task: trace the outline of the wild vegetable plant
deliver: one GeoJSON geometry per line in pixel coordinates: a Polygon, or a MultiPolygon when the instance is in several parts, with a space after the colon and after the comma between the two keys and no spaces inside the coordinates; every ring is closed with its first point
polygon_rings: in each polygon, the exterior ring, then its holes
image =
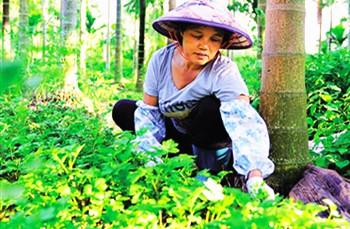
{"type": "Polygon", "coordinates": [[[350,76],[350,57],[348,48],[342,48],[331,52],[327,55],[322,54],[308,55],[306,62],[306,87],[308,95],[307,105],[309,132],[310,140],[314,141],[316,145],[322,144],[324,148],[320,153],[316,148],[312,154],[316,165],[327,168],[331,168],[337,170],[342,176],[350,177],[350,163],[349,159],[350,151],[350,76]]]}
{"type": "Polygon", "coordinates": [[[251,199],[248,194],[234,188],[222,187],[219,183],[222,177],[212,176],[203,170],[202,174],[210,177],[210,183],[201,183],[194,177],[198,172],[192,156],[186,155],[168,156],[177,152],[176,144],[172,141],[167,141],[152,155],[161,157],[165,163],[152,167],[143,166],[149,157],[136,151],[137,143],[134,135],[128,132],[115,132],[106,125],[103,119],[87,112],[82,108],[67,107],[64,102],[49,102],[28,107],[28,101],[6,97],[1,98],[0,123],[1,127],[1,159],[0,190],[1,194],[0,205],[0,227],[5,228],[346,228],[350,223],[339,217],[334,204],[326,203],[331,210],[329,218],[322,218],[317,215],[328,208],[313,204],[304,204],[279,197],[275,200],[265,202],[260,199],[251,199]]]}

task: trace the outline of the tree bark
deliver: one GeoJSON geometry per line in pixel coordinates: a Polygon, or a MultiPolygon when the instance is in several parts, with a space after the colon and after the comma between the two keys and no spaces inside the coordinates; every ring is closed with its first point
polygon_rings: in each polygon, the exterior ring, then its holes
{"type": "Polygon", "coordinates": [[[3,11],[3,19],[2,30],[2,49],[3,47],[2,55],[3,59],[5,59],[9,60],[12,58],[11,51],[11,46],[10,27],[9,20],[10,16],[9,7],[9,0],[3,0],[3,5],[2,3],[3,11]]]}
{"type": "Polygon", "coordinates": [[[123,76],[122,73],[122,33],[121,29],[122,25],[122,17],[121,12],[122,12],[121,8],[122,8],[121,0],[117,0],[117,8],[116,25],[116,29],[115,52],[115,81],[116,83],[120,83],[123,76]]]}
{"type": "Polygon", "coordinates": [[[79,65],[80,71],[82,75],[85,75],[86,69],[86,50],[87,42],[86,42],[88,34],[86,26],[86,14],[87,0],[81,0],[80,3],[80,31],[79,35],[80,45],[80,52],[79,65]]]}
{"type": "MultiPolygon", "coordinates": [[[[168,10],[170,11],[176,7],[176,0],[169,0],[168,4],[169,8],[168,10]]],[[[167,38],[167,44],[171,44],[173,41],[171,39],[167,38]]]]}
{"type": "Polygon", "coordinates": [[[106,71],[109,71],[110,67],[110,0],[108,0],[107,9],[107,23],[106,42],[106,71]]]}
{"type": "Polygon", "coordinates": [[[64,86],[66,90],[79,90],[78,86],[77,77],[77,53],[75,49],[77,46],[77,40],[78,40],[76,28],[77,20],[77,4],[76,0],[62,0],[61,4],[61,26],[62,30],[61,34],[62,42],[62,49],[66,50],[62,60],[62,62],[65,74],[64,82],[64,86]]]}
{"type": "Polygon", "coordinates": [[[46,45],[47,27],[46,21],[47,19],[47,0],[42,0],[42,32],[42,58],[45,59],[46,53],[46,45]]]}
{"type": "Polygon", "coordinates": [[[170,11],[176,7],[176,0],[169,0],[169,11],[170,11]]]}
{"type": "Polygon", "coordinates": [[[318,51],[320,55],[322,48],[322,11],[323,7],[321,2],[321,0],[318,0],[317,3],[317,21],[319,25],[319,39],[318,44],[319,42],[319,47],[318,51]]]}
{"type": "Polygon", "coordinates": [[[143,80],[142,79],[143,73],[144,53],[144,44],[145,24],[146,4],[145,0],[140,0],[140,18],[139,25],[140,23],[139,32],[139,38],[138,57],[138,67],[137,80],[136,87],[138,91],[142,91],[143,80]]]}
{"type": "Polygon", "coordinates": [[[275,190],[283,195],[287,195],[291,189],[301,177],[306,165],[310,163],[310,156],[308,150],[308,136],[306,120],[306,101],[305,78],[305,42],[304,38],[305,4],[305,0],[268,0],[266,10],[266,36],[264,44],[261,97],[260,112],[267,124],[271,141],[270,157],[274,161],[276,168],[274,173],[269,177],[268,182],[273,186],[275,190]]]}
{"type": "MultiPolygon", "coordinates": [[[[350,1],[348,1],[348,18],[350,18],[350,1]]],[[[350,47],[350,31],[349,29],[348,36],[348,47],[350,47]]]]}
{"type": "Polygon", "coordinates": [[[30,42],[29,43],[30,40],[28,32],[29,26],[28,6],[28,0],[20,0],[19,11],[19,44],[18,49],[19,47],[19,58],[23,60],[25,60],[27,55],[28,49],[30,42]]]}
{"type": "MultiPolygon", "coordinates": [[[[332,201],[337,207],[338,212],[346,219],[350,222],[350,180],[344,178],[339,175],[336,171],[327,169],[320,168],[312,165],[309,165],[305,171],[303,177],[293,188],[289,194],[289,197],[294,199],[299,200],[306,204],[307,203],[316,203],[322,205],[326,205],[323,199],[328,199],[332,201]]],[[[321,217],[328,217],[329,213],[327,211],[320,214],[321,217]]]]}
{"type": "Polygon", "coordinates": [[[136,82],[137,82],[137,78],[138,70],[137,68],[138,64],[138,36],[139,28],[138,30],[139,24],[135,13],[135,17],[133,21],[134,27],[134,33],[135,35],[133,39],[133,81],[136,82]]]}
{"type": "MultiPolygon", "coordinates": [[[[258,33],[258,38],[257,42],[258,50],[257,56],[258,60],[261,60],[262,58],[263,46],[265,27],[265,15],[261,15],[259,14],[257,15],[258,33]]],[[[258,8],[261,12],[265,13],[266,9],[266,0],[258,0],[258,8]]]]}

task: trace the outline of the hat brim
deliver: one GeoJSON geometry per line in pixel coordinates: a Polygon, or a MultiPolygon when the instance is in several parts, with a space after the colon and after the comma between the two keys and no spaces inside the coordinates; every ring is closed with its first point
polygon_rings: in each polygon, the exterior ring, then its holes
{"type": "Polygon", "coordinates": [[[252,47],[253,43],[250,37],[241,26],[233,17],[232,13],[225,7],[212,1],[206,0],[189,0],[170,11],[163,16],[154,21],[152,25],[154,29],[163,35],[171,39],[179,40],[180,36],[181,24],[188,23],[208,26],[220,29],[226,31],[224,43],[222,48],[231,49],[246,49],[252,47]]]}
{"type": "Polygon", "coordinates": [[[228,46],[224,47],[226,49],[247,49],[252,47],[253,43],[248,34],[243,31],[233,27],[211,21],[200,20],[193,18],[183,18],[185,17],[180,18],[168,17],[164,16],[154,21],[152,25],[155,30],[161,34],[171,39],[175,39],[172,34],[176,33],[176,36],[180,37],[180,33],[177,29],[176,24],[181,23],[188,23],[208,26],[224,30],[228,33],[230,38],[225,42],[232,43],[228,46]]]}

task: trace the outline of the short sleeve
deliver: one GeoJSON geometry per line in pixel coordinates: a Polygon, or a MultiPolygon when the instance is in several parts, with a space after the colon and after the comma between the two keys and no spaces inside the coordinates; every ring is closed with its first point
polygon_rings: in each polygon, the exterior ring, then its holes
{"type": "Polygon", "coordinates": [[[158,52],[154,53],[149,62],[147,67],[147,71],[145,77],[145,81],[143,87],[145,93],[149,95],[158,97],[159,95],[159,93],[157,84],[157,76],[159,73],[159,63],[157,56],[158,56],[158,52]]]}
{"type": "Polygon", "coordinates": [[[226,58],[220,62],[216,68],[214,64],[213,75],[214,73],[213,77],[215,77],[215,81],[213,85],[213,94],[222,102],[228,102],[236,99],[240,94],[249,95],[248,89],[243,79],[235,62],[226,59],[226,58]]]}

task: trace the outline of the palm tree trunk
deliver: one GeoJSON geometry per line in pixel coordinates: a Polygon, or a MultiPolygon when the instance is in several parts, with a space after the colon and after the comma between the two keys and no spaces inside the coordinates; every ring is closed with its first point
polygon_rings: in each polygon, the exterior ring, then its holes
{"type": "Polygon", "coordinates": [[[26,57],[28,49],[29,43],[29,38],[28,31],[29,25],[28,6],[28,0],[20,0],[19,11],[19,48],[20,58],[23,59],[26,57]]]}
{"type": "MultiPolygon", "coordinates": [[[[348,18],[350,18],[350,1],[348,1],[348,18]]],[[[350,31],[349,29],[348,36],[348,47],[350,47],[350,31]]]]}
{"type": "Polygon", "coordinates": [[[138,64],[138,34],[139,30],[138,28],[139,26],[138,21],[136,15],[134,19],[133,18],[134,29],[134,33],[135,35],[133,39],[133,82],[137,82],[137,78],[138,70],[137,68],[138,64]]]}
{"type": "Polygon", "coordinates": [[[145,25],[145,20],[146,8],[146,4],[145,0],[140,0],[140,19],[139,24],[140,22],[139,33],[139,39],[138,58],[138,70],[136,87],[138,91],[142,91],[143,80],[142,79],[143,73],[144,53],[144,45],[145,25]]]}
{"type": "MultiPolygon", "coordinates": [[[[261,15],[259,14],[257,19],[258,29],[258,41],[257,47],[258,45],[258,51],[257,56],[258,60],[261,60],[262,58],[263,47],[263,43],[265,28],[265,15],[261,15]]],[[[266,0],[258,0],[258,8],[261,12],[261,13],[265,13],[266,9],[266,0]]]]}
{"type": "Polygon", "coordinates": [[[106,41],[106,71],[109,71],[110,67],[110,0],[108,0],[107,9],[107,21],[106,26],[107,24],[106,41]]]}
{"type": "Polygon", "coordinates": [[[2,31],[2,55],[3,59],[5,59],[9,60],[12,58],[11,51],[11,43],[10,30],[9,17],[9,0],[3,0],[3,5],[2,3],[3,8],[3,12],[2,31]]]}
{"type": "Polygon", "coordinates": [[[81,0],[80,3],[80,31],[79,35],[80,45],[79,65],[80,71],[82,75],[85,75],[86,71],[86,54],[87,38],[88,34],[86,26],[86,14],[87,0],[81,0]]]}
{"type": "Polygon", "coordinates": [[[63,65],[65,74],[64,83],[65,90],[79,90],[78,86],[77,77],[77,54],[75,49],[77,46],[77,38],[78,40],[76,28],[77,18],[77,4],[76,0],[62,0],[61,4],[61,26],[62,30],[61,34],[62,42],[62,48],[66,50],[62,63],[63,65]]]}
{"type": "Polygon", "coordinates": [[[116,8],[117,12],[116,23],[116,30],[115,57],[115,81],[116,83],[120,83],[123,76],[122,73],[122,36],[121,25],[122,27],[121,6],[122,8],[121,0],[117,0],[116,8]]]}
{"type": "Polygon", "coordinates": [[[266,10],[266,36],[264,45],[261,98],[260,111],[268,126],[271,143],[270,157],[275,162],[276,168],[274,173],[269,177],[268,181],[274,187],[277,192],[286,195],[301,177],[306,165],[310,162],[310,158],[308,150],[308,136],[306,120],[306,100],[305,77],[305,37],[304,33],[305,9],[305,0],[293,1],[268,0],[266,10]]]}
{"type": "MultiPolygon", "coordinates": [[[[169,0],[168,5],[169,3],[169,11],[170,11],[176,7],[176,0],[169,0]]],[[[172,40],[171,39],[167,39],[167,44],[171,44],[172,42],[172,40]]]]}
{"type": "Polygon", "coordinates": [[[42,32],[42,57],[45,61],[46,51],[46,45],[47,27],[46,21],[47,19],[47,0],[42,0],[42,32]]]}
{"type": "Polygon", "coordinates": [[[322,10],[323,8],[321,4],[321,0],[318,0],[317,5],[317,21],[319,25],[319,47],[318,52],[321,53],[322,49],[322,10]]]}

